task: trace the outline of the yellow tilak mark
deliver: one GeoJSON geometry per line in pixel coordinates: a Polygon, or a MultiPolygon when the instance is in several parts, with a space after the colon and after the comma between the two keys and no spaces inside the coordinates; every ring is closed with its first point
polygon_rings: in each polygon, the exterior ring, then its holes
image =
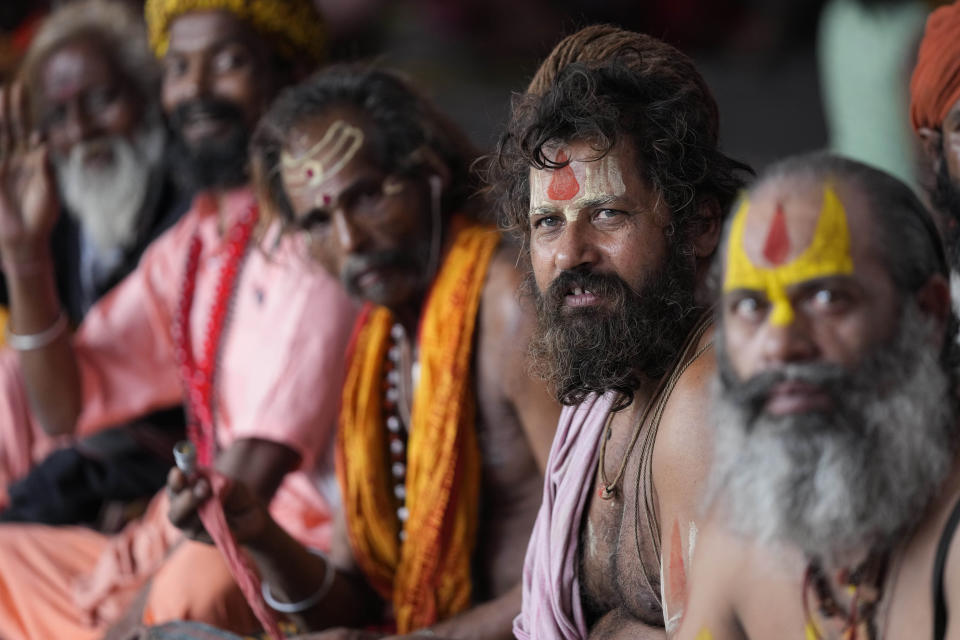
{"type": "Polygon", "coordinates": [[[790,325],[794,318],[794,311],[786,292],[787,287],[813,278],[853,273],[853,268],[846,214],[842,204],[831,186],[825,185],[823,205],[813,238],[807,249],[790,262],[779,267],[760,267],[753,264],[743,248],[743,234],[750,203],[745,197],[733,220],[728,247],[727,269],[723,290],[727,292],[742,289],[764,291],[772,306],[770,321],[773,326],[781,327],[790,325]]]}
{"type": "Polygon", "coordinates": [[[705,627],[700,630],[700,632],[696,635],[695,640],[713,640],[712,633],[705,627]]]}

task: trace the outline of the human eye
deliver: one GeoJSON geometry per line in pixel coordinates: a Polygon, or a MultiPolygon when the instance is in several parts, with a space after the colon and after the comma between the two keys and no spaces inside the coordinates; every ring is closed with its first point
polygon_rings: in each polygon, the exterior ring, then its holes
{"type": "Polygon", "coordinates": [[[765,315],[769,305],[766,299],[759,294],[746,292],[732,296],[728,302],[728,308],[730,313],[739,318],[749,322],[758,322],[762,320],[765,315]]]}
{"type": "Polygon", "coordinates": [[[217,52],[212,62],[213,69],[220,73],[232,71],[244,67],[248,62],[250,57],[246,51],[240,46],[228,46],[217,52]]]}
{"type": "Polygon", "coordinates": [[[827,312],[836,312],[841,311],[848,307],[852,301],[852,297],[849,293],[838,287],[828,286],[822,286],[812,289],[809,299],[810,305],[817,310],[827,312]]]}
{"type": "Polygon", "coordinates": [[[531,227],[535,229],[541,229],[545,230],[558,228],[562,224],[563,220],[558,216],[550,214],[545,214],[532,217],[531,220],[531,227]]]}
{"type": "Polygon", "coordinates": [[[118,95],[117,91],[112,88],[106,87],[98,87],[89,91],[85,97],[86,105],[90,113],[95,113],[98,111],[110,106],[114,102],[118,95]]]}
{"type": "Polygon", "coordinates": [[[310,234],[324,233],[329,228],[330,222],[330,216],[328,212],[320,209],[313,209],[294,224],[295,228],[300,231],[310,234]]]}
{"type": "Polygon", "coordinates": [[[181,56],[173,55],[169,55],[163,59],[163,75],[169,79],[180,77],[186,73],[188,66],[186,59],[181,56]]]}

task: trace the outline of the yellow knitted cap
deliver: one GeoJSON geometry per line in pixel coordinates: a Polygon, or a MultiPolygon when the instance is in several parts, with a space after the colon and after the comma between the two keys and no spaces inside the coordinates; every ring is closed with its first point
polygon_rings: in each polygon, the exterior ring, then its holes
{"type": "Polygon", "coordinates": [[[291,60],[304,60],[310,63],[318,63],[323,60],[326,41],[323,19],[310,0],[145,0],[145,15],[151,47],[158,58],[162,58],[166,53],[169,43],[169,26],[177,17],[187,12],[213,10],[225,10],[234,13],[271,41],[281,55],[291,60]]]}

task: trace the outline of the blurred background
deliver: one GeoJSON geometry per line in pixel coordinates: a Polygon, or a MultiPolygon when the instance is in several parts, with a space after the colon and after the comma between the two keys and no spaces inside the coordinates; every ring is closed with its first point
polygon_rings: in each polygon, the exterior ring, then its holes
{"type": "MultiPolygon", "coordinates": [[[[588,23],[609,22],[654,35],[692,55],[714,92],[720,107],[722,144],[727,152],[759,169],[776,158],[796,152],[829,148],[877,165],[917,185],[915,150],[907,116],[909,76],[926,15],[937,3],[924,0],[562,0],[314,0],[330,24],[332,60],[371,59],[407,72],[455,118],[483,150],[491,149],[508,114],[511,93],[523,91],[539,62],[562,36],[588,23]]],[[[17,61],[43,14],[60,2],[39,0],[3,0],[0,4],[0,72],[6,77],[15,72],[17,61]]]]}

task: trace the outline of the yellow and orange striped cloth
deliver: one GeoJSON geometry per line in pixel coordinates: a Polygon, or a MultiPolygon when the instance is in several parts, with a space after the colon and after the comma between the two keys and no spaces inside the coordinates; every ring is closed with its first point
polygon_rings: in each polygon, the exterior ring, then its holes
{"type": "Polygon", "coordinates": [[[489,263],[500,239],[493,227],[460,224],[421,314],[419,381],[415,390],[407,452],[406,506],[409,511],[404,544],[399,541],[400,522],[396,514],[382,401],[385,357],[391,341],[392,314],[384,308],[368,307],[358,322],[344,388],[337,445],[337,470],[344,498],[348,532],[356,561],[376,590],[393,605],[398,633],[407,633],[446,618],[469,607],[471,595],[471,558],[476,535],[480,478],[480,456],[475,433],[475,406],[472,354],[474,327],[489,263]]]}

